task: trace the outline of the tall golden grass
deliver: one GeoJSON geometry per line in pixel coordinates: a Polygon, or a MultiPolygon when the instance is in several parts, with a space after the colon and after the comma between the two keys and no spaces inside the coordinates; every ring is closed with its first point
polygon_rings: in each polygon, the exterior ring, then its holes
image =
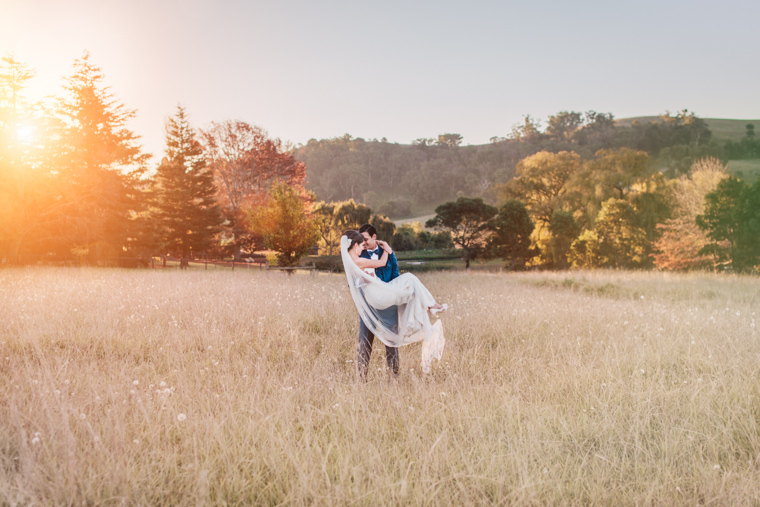
{"type": "Polygon", "coordinates": [[[34,268],[0,270],[0,503],[10,505],[342,505],[597,504],[634,505],[757,504],[760,500],[760,341],[756,327],[760,282],[748,277],[617,272],[544,274],[429,273],[420,276],[438,299],[452,306],[444,317],[447,342],[444,358],[428,376],[419,371],[419,344],[401,350],[402,374],[398,381],[387,378],[382,344],[376,344],[368,383],[358,382],[355,371],[358,318],[341,275],[291,276],[253,272],[180,272],[34,268]]]}

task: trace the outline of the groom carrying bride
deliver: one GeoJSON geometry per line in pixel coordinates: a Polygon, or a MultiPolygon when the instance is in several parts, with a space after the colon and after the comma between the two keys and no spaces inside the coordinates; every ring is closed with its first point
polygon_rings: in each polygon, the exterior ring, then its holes
{"type": "Polygon", "coordinates": [[[377,240],[374,229],[367,228],[363,234],[355,230],[346,230],[341,239],[340,251],[351,297],[360,315],[360,325],[367,329],[360,336],[358,371],[362,377],[366,378],[372,342],[376,337],[385,345],[389,368],[395,375],[398,370],[398,351],[392,349],[421,341],[421,370],[425,373],[430,373],[433,359],[441,359],[445,344],[443,326],[439,317],[432,323],[431,317],[438,317],[447,309],[447,305],[438,303],[433,295],[413,273],[398,274],[397,262],[390,258],[393,250],[386,242],[377,240]],[[379,259],[372,259],[374,249],[371,244],[367,252],[367,237],[382,247],[383,251],[379,259]],[[393,278],[386,282],[376,274],[393,278]],[[383,269],[389,270],[383,275],[383,269]]]}
{"type": "MultiPolygon", "coordinates": [[[[374,339],[374,335],[360,318],[360,325],[357,366],[361,378],[366,379],[374,339]]],[[[377,260],[381,258],[384,252],[383,248],[377,242],[376,228],[370,224],[363,224],[359,230],[365,241],[366,249],[361,252],[360,257],[373,260],[377,260]]],[[[374,276],[387,283],[399,276],[398,264],[395,254],[391,252],[385,266],[374,269],[374,276]]],[[[379,316],[384,326],[389,329],[398,332],[398,306],[392,306],[386,309],[378,311],[379,316]]],[[[386,357],[387,367],[396,378],[399,373],[399,352],[398,348],[386,346],[386,357]]]]}

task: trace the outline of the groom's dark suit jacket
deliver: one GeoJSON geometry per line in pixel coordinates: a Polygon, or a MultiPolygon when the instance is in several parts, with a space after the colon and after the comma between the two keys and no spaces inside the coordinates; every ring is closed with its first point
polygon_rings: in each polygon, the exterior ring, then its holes
{"type": "MultiPolygon", "coordinates": [[[[379,268],[375,268],[375,273],[378,278],[387,283],[399,276],[399,272],[398,265],[395,253],[391,253],[385,266],[379,268]]],[[[371,252],[365,249],[361,252],[360,256],[371,260],[373,252],[377,252],[378,259],[382,257],[384,251],[380,245],[377,245],[376,251],[371,252]]]]}

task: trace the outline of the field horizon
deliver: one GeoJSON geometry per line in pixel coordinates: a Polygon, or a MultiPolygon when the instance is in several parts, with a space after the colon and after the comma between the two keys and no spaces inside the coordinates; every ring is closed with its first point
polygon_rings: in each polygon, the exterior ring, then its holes
{"type": "Polygon", "coordinates": [[[401,349],[401,378],[393,380],[384,372],[384,347],[376,342],[367,383],[358,381],[355,371],[358,318],[342,276],[258,272],[37,268],[0,269],[0,386],[4,418],[0,418],[0,505],[191,505],[478,504],[753,505],[760,502],[760,341],[756,326],[760,281],[750,276],[621,271],[508,273],[432,272],[418,275],[439,301],[451,307],[442,319],[448,344],[428,376],[420,372],[420,344],[401,349]]]}

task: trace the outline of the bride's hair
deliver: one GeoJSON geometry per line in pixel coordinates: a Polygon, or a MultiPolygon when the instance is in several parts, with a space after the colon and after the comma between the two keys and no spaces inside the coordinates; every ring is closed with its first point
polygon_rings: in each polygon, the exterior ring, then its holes
{"type": "Polygon", "coordinates": [[[354,230],[348,230],[344,232],[344,236],[348,237],[349,243],[347,251],[349,251],[357,244],[359,244],[365,241],[364,237],[358,232],[354,230]]]}

